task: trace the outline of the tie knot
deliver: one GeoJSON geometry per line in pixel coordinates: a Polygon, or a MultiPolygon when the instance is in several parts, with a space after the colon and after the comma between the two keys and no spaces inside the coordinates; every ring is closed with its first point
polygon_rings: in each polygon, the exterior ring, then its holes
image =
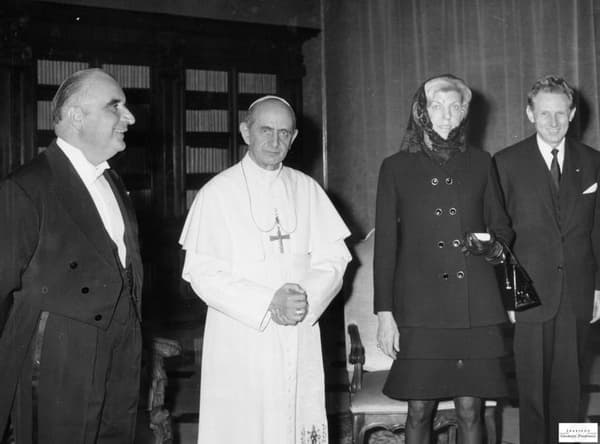
{"type": "Polygon", "coordinates": [[[559,151],[559,150],[555,148],[551,150],[551,152],[553,156],[553,157],[557,157],[557,155],[559,151]]]}

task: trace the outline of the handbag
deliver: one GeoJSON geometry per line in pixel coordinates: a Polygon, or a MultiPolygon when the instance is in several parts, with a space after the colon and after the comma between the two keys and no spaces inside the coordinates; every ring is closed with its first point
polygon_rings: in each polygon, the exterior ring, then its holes
{"type": "Polygon", "coordinates": [[[541,301],[533,285],[533,282],[512,251],[507,244],[497,239],[502,244],[505,254],[505,260],[495,267],[500,287],[503,302],[506,310],[523,311],[541,305],[541,301]]]}

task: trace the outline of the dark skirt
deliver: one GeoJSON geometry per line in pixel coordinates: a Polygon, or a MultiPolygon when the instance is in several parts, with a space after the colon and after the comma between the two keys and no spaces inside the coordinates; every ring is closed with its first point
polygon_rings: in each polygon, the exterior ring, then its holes
{"type": "Polygon", "coordinates": [[[383,392],[391,398],[407,400],[412,399],[446,399],[464,396],[469,396],[490,399],[506,397],[508,392],[503,364],[510,349],[501,326],[487,326],[467,329],[446,329],[400,328],[400,351],[390,370],[383,392]]]}

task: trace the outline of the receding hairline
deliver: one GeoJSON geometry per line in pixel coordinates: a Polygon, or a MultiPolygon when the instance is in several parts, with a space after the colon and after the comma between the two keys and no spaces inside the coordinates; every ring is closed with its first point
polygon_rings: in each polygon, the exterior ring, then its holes
{"type": "Polygon", "coordinates": [[[87,93],[95,80],[104,77],[110,79],[118,85],[115,78],[101,68],[89,68],[83,70],[77,71],[65,78],[57,90],[51,102],[51,111],[54,124],[58,124],[62,119],[62,111],[67,105],[71,105],[74,99],[84,97],[87,93]]]}
{"type": "Polygon", "coordinates": [[[540,78],[535,81],[527,95],[527,103],[530,108],[534,110],[534,99],[542,92],[546,93],[562,95],[569,101],[569,107],[571,110],[575,108],[575,92],[566,80],[558,75],[550,74],[551,75],[546,75],[540,78]]]}
{"type": "Polygon", "coordinates": [[[265,96],[253,102],[250,106],[247,114],[244,120],[248,127],[252,126],[255,120],[256,112],[269,105],[275,105],[287,110],[292,121],[292,130],[296,130],[296,117],[295,112],[291,106],[286,100],[281,98],[277,96],[265,96]]]}

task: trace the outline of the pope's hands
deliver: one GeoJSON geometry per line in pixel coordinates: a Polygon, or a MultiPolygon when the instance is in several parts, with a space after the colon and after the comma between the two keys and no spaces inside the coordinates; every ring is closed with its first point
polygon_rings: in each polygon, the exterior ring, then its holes
{"type": "Polygon", "coordinates": [[[399,332],[394,318],[391,311],[383,311],[377,313],[378,321],[377,338],[378,348],[385,354],[393,359],[396,359],[396,355],[399,350],[399,332]]]}
{"type": "Polygon", "coordinates": [[[281,325],[295,325],[300,322],[305,318],[308,311],[308,306],[307,295],[305,291],[300,285],[293,283],[286,283],[276,291],[269,307],[273,321],[281,325]]]}

